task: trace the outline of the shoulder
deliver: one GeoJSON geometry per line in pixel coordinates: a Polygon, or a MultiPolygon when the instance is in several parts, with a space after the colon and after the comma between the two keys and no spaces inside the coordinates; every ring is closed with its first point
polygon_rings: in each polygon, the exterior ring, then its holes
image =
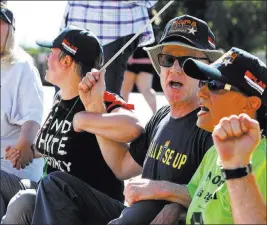
{"type": "Polygon", "coordinates": [[[154,123],[159,122],[164,118],[170,113],[170,106],[168,105],[161,107],[151,118],[149,121],[149,123],[154,123]]]}
{"type": "Polygon", "coordinates": [[[163,117],[164,117],[170,113],[170,106],[168,105],[166,105],[162,107],[153,115],[156,117],[160,116],[163,117]]]}

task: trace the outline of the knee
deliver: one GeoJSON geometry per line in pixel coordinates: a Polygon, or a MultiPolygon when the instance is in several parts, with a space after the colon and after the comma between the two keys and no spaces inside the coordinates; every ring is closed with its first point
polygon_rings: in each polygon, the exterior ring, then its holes
{"type": "Polygon", "coordinates": [[[62,180],[66,181],[67,180],[72,179],[73,176],[67,173],[59,171],[55,171],[55,172],[50,173],[45,177],[42,179],[45,181],[49,181],[62,180]]]}
{"type": "Polygon", "coordinates": [[[7,224],[30,224],[31,222],[32,215],[34,211],[36,195],[36,190],[30,189],[28,190],[23,190],[18,192],[10,201],[7,207],[6,215],[2,218],[2,223],[7,224]]]}

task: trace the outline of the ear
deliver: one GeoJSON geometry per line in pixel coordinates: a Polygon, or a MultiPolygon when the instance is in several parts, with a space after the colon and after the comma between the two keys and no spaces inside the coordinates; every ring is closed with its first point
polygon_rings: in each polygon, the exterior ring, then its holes
{"type": "Polygon", "coordinates": [[[69,68],[72,64],[73,63],[73,59],[71,58],[72,57],[68,55],[66,56],[62,59],[63,66],[66,68],[69,68]]]}
{"type": "Polygon", "coordinates": [[[260,98],[256,96],[249,96],[251,97],[247,97],[247,103],[244,109],[247,113],[249,113],[256,112],[260,107],[262,103],[260,98]]]}

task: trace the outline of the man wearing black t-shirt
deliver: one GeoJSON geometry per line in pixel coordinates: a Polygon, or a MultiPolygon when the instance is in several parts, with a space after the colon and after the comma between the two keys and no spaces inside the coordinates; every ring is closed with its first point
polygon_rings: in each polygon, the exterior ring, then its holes
{"type": "MultiPolygon", "coordinates": [[[[170,106],[163,107],[154,115],[146,126],[145,131],[135,140],[131,144],[129,150],[127,145],[120,143],[110,146],[108,140],[104,139],[99,141],[104,158],[116,176],[121,179],[128,179],[143,172],[141,180],[130,181],[125,189],[124,194],[130,207],[124,209],[119,219],[110,223],[125,224],[150,224],[153,220],[168,202],[175,202],[176,184],[187,184],[199,165],[205,153],[212,144],[212,139],[209,133],[196,126],[198,107],[198,99],[196,95],[198,88],[198,81],[187,76],[182,69],[183,62],[188,58],[193,58],[208,63],[213,62],[223,54],[215,50],[214,36],[207,24],[203,21],[191,16],[185,15],[173,19],[166,25],[163,35],[158,45],[146,49],[155,69],[160,76],[162,88],[170,106]]],[[[117,218],[116,213],[123,205],[87,186],[75,184],[65,176],[52,175],[43,180],[39,190],[35,212],[33,218],[33,223],[39,224],[43,223],[70,224],[106,224],[111,220],[117,218]],[[45,193],[57,190],[60,196],[56,202],[60,199],[68,206],[56,213],[50,210],[44,210],[44,205],[56,210],[57,206],[54,201],[55,195],[51,196],[45,193]],[[71,193],[67,190],[71,189],[71,193]]],[[[89,80],[94,81],[95,77],[99,76],[99,72],[94,72],[89,75],[89,80]]],[[[90,87],[94,87],[99,82],[93,82],[90,87]]],[[[91,83],[84,80],[85,85],[91,83]]],[[[184,199],[188,197],[185,192],[184,199]]]]}

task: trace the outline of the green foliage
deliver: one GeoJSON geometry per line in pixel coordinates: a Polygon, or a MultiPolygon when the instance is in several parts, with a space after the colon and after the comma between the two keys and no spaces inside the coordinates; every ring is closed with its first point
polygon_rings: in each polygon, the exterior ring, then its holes
{"type": "Polygon", "coordinates": [[[33,56],[38,55],[41,53],[47,53],[47,55],[50,51],[50,49],[41,47],[36,48],[32,47],[30,47],[22,46],[23,49],[31,55],[33,56]]]}
{"type": "MultiPolygon", "coordinates": [[[[229,0],[185,0],[181,1],[175,1],[161,16],[160,32],[156,32],[156,35],[160,37],[162,31],[169,20],[177,16],[188,14],[197,17],[206,21],[214,32],[216,39],[217,48],[220,48],[226,51],[233,46],[244,49],[250,52],[254,52],[258,50],[266,50],[267,34],[267,28],[266,24],[267,18],[267,1],[263,0],[251,1],[245,0],[241,1],[229,0]]],[[[166,3],[166,1],[159,1],[155,7],[158,12],[166,3]]]]}

